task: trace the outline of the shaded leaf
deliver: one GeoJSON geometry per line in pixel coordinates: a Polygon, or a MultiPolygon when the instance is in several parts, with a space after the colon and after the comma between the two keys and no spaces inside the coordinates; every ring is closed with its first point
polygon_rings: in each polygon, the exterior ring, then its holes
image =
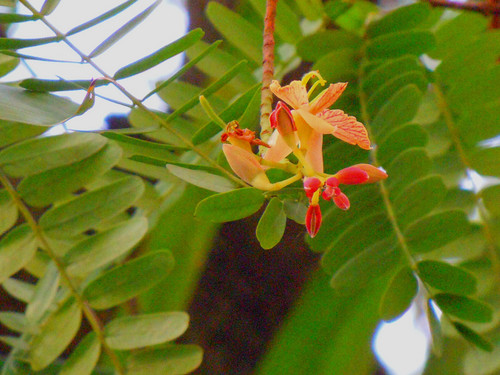
{"type": "Polygon", "coordinates": [[[54,262],[50,262],[46,269],[46,270],[35,286],[33,295],[28,305],[27,305],[25,314],[28,321],[35,325],[41,323],[44,316],[51,308],[60,284],[60,274],[54,262]]]}
{"type": "Polygon", "coordinates": [[[43,133],[47,130],[45,127],[38,126],[19,123],[8,121],[0,120],[0,147],[4,147],[25,139],[29,138],[34,137],[43,133]]]}
{"type": "Polygon", "coordinates": [[[118,29],[92,51],[88,56],[90,58],[94,58],[104,52],[147,18],[162,1],[157,0],[157,1],[129,21],[118,29]]]}
{"type": "Polygon", "coordinates": [[[460,138],[464,145],[471,147],[475,146],[479,142],[487,139],[496,137],[499,133],[498,118],[498,113],[500,113],[500,104],[493,104],[493,105],[480,108],[479,110],[467,112],[457,120],[456,126],[460,134],[460,138]]]}
{"type": "Polygon", "coordinates": [[[12,275],[25,266],[35,254],[37,243],[34,235],[31,229],[26,225],[21,225],[11,231],[0,240],[0,282],[4,282],[12,275]]]}
{"type": "Polygon", "coordinates": [[[297,45],[297,54],[305,60],[308,61],[316,61],[326,54],[333,53],[337,50],[349,48],[355,50],[362,46],[362,39],[357,35],[348,31],[342,30],[327,30],[312,34],[303,38],[297,45]]]}
{"type": "Polygon", "coordinates": [[[15,50],[23,48],[30,47],[38,46],[50,43],[61,41],[63,38],[56,36],[55,37],[51,37],[31,39],[24,39],[8,38],[0,37],[0,50],[15,50]]]}
{"type": "Polygon", "coordinates": [[[6,75],[17,67],[19,63],[19,59],[15,57],[5,55],[0,52],[0,77],[2,77],[6,75]]]}
{"type": "Polygon", "coordinates": [[[80,327],[81,317],[81,311],[78,305],[72,297],[59,307],[44,325],[40,334],[36,335],[32,341],[28,355],[28,359],[34,371],[42,370],[55,360],[64,350],[70,343],[80,327]]]}
{"type": "Polygon", "coordinates": [[[119,69],[114,75],[114,79],[121,79],[135,75],[143,72],[182,52],[191,46],[203,37],[204,33],[201,29],[196,29],[189,32],[189,33],[155,52],[139,60],[119,69]]]}
{"type": "Polygon", "coordinates": [[[72,276],[80,276],[87,275],[96,269],[108,264],[126,253],[136,245],[142,238],[145,234],[148,228],[148,222],[146,218],[138,216],[120,223],[83,241],[78,243],[70,249],[64,257],[64,262],[69,265],[66,270],[72,276]]]}
{"type": "Polygon", "coordinates": [[[399,31],[379,36],[371,40],[367,45],[366,49],[367,57],[370,59],[385,59],[398,57],[408,54],[418,56],[435,47],[435,39],[432,32],[423,30],[408,30],[404,31],[399,31]]]}
{"type": "Polygon", "coordinates": [[[500,176],[500,163],[498,163],[500,156],[500,147],[490,148],[480,149],[476,151],[470,155],[470,160],[473,167],[477,172],[483,175],[500,176]]]}
{"type": "Polygon", "coordinates": [[[443,312],[464,320],[475,322],[483,323],[491,321],[493,317],[493,311],[492,307],[484,303],[474,299],[460,295],[448,293],[440,293],[433,296],[433,298],[443,312]]]}
{"type": "Polygon", "coordinates": [[[220,4],[215,2],[209,2],[206,9],[206,14],[209,20],[224,38],[235,46],[241,49],[241,52],[245,54],[251,60],[260,65],[261,59],[262,34],[259,29],[239,15],[220,4]]]}
{"type": "Polygon", "coordinates": [[[495,185],[487,188],[481,192],[481,197],[482,195],[484,205],[492,215],[496,216],[500,216],[500,185],[495,185]]]}
{"type": "Polygon", "coordinates": [[[61,0],[45,0],[41,8],[40,13],[41,14],[45,16],[50,14],[55,10],[58,5],[60,1],[61,0]]]}
{"type": "Polygon", "coordinates": [[[407,149],[415,147],[418,148],[426,146],[429,138],[428,133],[424,130],[422,126],[415,124],[406,124],[396,128],[381,139],[383,139],[379,144],[377,151],[377,160],[383,165],[389,162],[407,149]]]}
{"type": "Polygon", "coordinates": [[[426,313],[427,319],[429,323],[429,328],[432,340],[431,345],[432,352],[439,357],[442,355],[443,345],[443,336],[441,328],[441,324],[435,310],[431,300],[429,299],[426,304],[425,309],[426,307],[426,313]]]}
{"type": "Polygon", "coordinates": [[[99,310],[106,309],[120,304],[151,288],[163,279],[172,270],[174,263],[173,257],[169,251],[156,251],[146,255],[135,259],[114,268],[104,273],[87,285],[83,292],[83,295],[92,307],[99,310]]]}
{"type": "Polygon", "coordinates": [[[464,211],[456,210],[449,210],[425,217],[415,222],[408,227],[405,232],[407,243],[412,251],[416,253],[425,253],[443,246],[471,232],[471,226],[468,221],[467,216],[464,211]]]}
{"type": "Polygon", "coordinates": [[[342,48],[322,56],[314,65],[312,69],[320,71],[324,79],[329,82],[348,81],[354,80],[357,74],[356,70],[358,63],[358,57],[359,51],[349,48],[342,48]]]}
{"type": "Polygon", "coordinates": [[[390,164],[385,167],[389,176],[387,180],[387,185],[391,194],[397,196],[407,186],[413,182],[427,175],[431,168],[432,162],[424,149],[420,148],[410,148],[397,156],[390,164]]]}
{"type": "Polygon", "coordinates": [[[90,332],[84,337],[73,351],[60,370],[59,375],[91,375],[93,370],[97,363],[101,352],[101,345],[94,332],[90,332]]]}
{"type": "Polygon", "coordinates": [[[461,335],[468,341],[477,347],[485,351],[489,352],[493,351],[493,344],[484,338],[467,326],[459,322],[452,322],[454,326],[461,335]]]}
{"type": "Polygon", "coordinates": [[[188,327],[189,317],[187,313],[183,312],[162,312],[164,313],[148,314],[117,318],[106,324],[105,331],[104,331],[106,342],[112,349],[119,350],[127,350],[140,348],[159,344],[176,339],[185,332],[188,327]]]}
{"type": "Polygon", "coordinates": [[[28,90],[39,92],[63,91],[80,90],[88,90],[92,87],[96,87],[106,85],[110,83],[110,81],[104,79],[96,80],[65,80],[61,79],[57,80],[49,80],[33,78],[23,79],[20,83],[19,81],[19,86],[28,90]]]}
{"type": "Polygon", "coordinates": [[[283,204],[279,198],[275,197],[271,199],[259,221],[256,230],[256,236],[260,243],[260,246],[264,249],[270,249],[279,243],[284,233],[286,225],[286,216],[283,208],[283,204]]]}
{"type": "Polygon", "coordinates": [[[102,148],[107,142],[105,138],[97,134],[89,133],[69,133],[55,136],[29,139],[5,149],[0,152],[0,166],[4,169],[6,173],[14,177],[27,176],[35,174],[58,167],[72,164],[87,158],[102,148]]]}
{"type": "Polygon", "coordinates": [[[0,312],[0,323],[6,327],[10,330],[16,332],[21,332],[19,333],[27,332],[29,326],[25,315],[21,313],[16,312],[12,312],[0,312]]]}
{"type": "Polygon", "coordinates": [[[135,353],[129,357],[127,365],[127,375],[181,375],[189,373],[198,367],[201,363],[203,355],[201,347],[194,345],[170,345],[164,348],[152,349],[135,353]]]}
{"type": "Polygon", "coordinates": [[[121,157],[121,149],[115,144],[108,143],[97,152],[89,157],[75,163],[65,166],[59,167],[35,174],[24,179],[18,186],[18,191],[21,197],[29,204],[33,206],[40,207],[48,205],[56,201],[67,194],[77,190],[85,185],[90,183],[109,170],[118,163],[121,157]]]}
{"type": "Polygon", "coordinates": [[[57,238],[71,237],[81,233],[91,228],[94,228],[103,221],[110,219],[131,206],[142,194],[144,190],[144,185],[140,178],[136,177],[126,177],[103,187],[80,195],[73,199],[57,206],[44,213],[39,222],[42,229],[48,236],[57,238]]]}
{"type": "Polygon", "coordinates": [[[33,297],[34,293],[34,285],[14,278],[7,278],[2,284],[3,289],[9,294],[16,299],[28,304],[33,297]]]}
{"type": "Polygon", "coordinates": [[[293,220],[297,223],[303,225],[305,224],[305,218],[307,210],[307,206],[302,202],[289,199],[285,199],[283,203],[284,205],[284,211],[287,217],[293,220]]]}
{"type": "Polygon", "coordinates": [[[467,295],[472,294],[476,291],[476,285],[477,281],[473,275],[467,271],[458,267],[449,264],[445,262],[426,260],[427,261],[422,261],[417,264],[418,269],[418,273],[422,280],[434,288],[450,293],[467,295]]]}
{"type": "Polygon", "coordinates": [[[412,270],[407,265],[398,271],[391,279],[385,291],[381,301],[379,309],[381,318],[386,321],[391,321],[397,318],[405,312],[410,306],[418,290],[418,282],[414,275],[412,270]]]}
{"type": "Polygon", "coordinates": [[[249,216],[257,211],[264,204],[264,197],[261,191],[250,187],[238,189],[223,193],[210,196],[201,201],[196,208],[195,214],[198,218],[215,222],[224,222],[238,220],[249,216]]]}

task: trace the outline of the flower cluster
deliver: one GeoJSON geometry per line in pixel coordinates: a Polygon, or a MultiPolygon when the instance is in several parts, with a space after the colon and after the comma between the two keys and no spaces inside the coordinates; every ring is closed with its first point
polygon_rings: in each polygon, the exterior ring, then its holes
{"type": "Polygon", "coordinates": [[[347,210],[350,205],[349,198],[340,190],[340,185],[347,185],[371,183],[387,178],[387,174],[382,170],[368,164],[359,164],[343,169],[332,175],[323,172],[323,135],[330,134],[350,144],[357,145],[365,150],[370,150],[370,141],[365,127],[352,116],[348,116],[342,110],[328,108],[339,98],[348,83],[331,84],[310,102],[309,98],[318,85],[324,86],[325,82],[318,72],[310,72],[300,81],[293,81],[288,85],[282,86],[275,80],[270,86],[271,91],[280,99],[270,117],[271,126],[274,130],[267,144],[255,137],[255,132],[239,128],[236,122],[229,123],[221,138],[224,143],[223,151],[232,169],[242,180],[261,190],[278,190],[302,178],[305,193],[309,200],[309,206],[306,216],[306,227],[311,238],[316,235],[320,227],[322,218],[319,203],[320,197],[328,201],[333,201],[340,209],[347,210]],[[269,181],[265,171],[270,168],[278,168],[291,172],[293,176],[285,180],[274,183],[269,181]],[[253,153],[251,145],[263,146],[262,156],[253,153]],[[299,162],[293,165],[287,158],[292,153],[299,162]],[[316,78],[316,82],[307,91],[307,85],[312,78],[316,78]]]}

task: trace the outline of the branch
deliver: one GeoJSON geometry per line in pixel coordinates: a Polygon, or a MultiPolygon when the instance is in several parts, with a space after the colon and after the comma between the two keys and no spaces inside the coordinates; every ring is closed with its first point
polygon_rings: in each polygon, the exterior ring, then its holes
{"type": "Polygon", "coordinates": [[[274,49],[275,45],[274,36],[277,0],[267,0],[266,9],[266,14],[264,23],[263,46],[263,66],[262,77],[261,100],[261,116],[260,120],[261,132],[261,139],[265,142],[269,139],[271,132],[270,122],[269,119],[272,108],[273,97],[269,87],[274,75],[274,49]]]}
{"type": "Polygon", "coordinates": [[[487,1],[477,2],[473,1],[459,2],[447,0],[425,0],[433,6],[443,7],[457,9],[473,11],[480,12],[486,15],[492,14],[496,15],[500,14],[500,4],[492,1],[487,1]]]}

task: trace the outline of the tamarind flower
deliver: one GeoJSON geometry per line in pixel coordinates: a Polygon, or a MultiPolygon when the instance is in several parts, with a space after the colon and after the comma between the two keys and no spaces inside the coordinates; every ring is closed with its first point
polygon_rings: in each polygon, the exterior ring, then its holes
{"type": "MultiPolygon", "coordinates": [[[[348,143],[359,146],[364,149],[370,149],[370,141],[364,125],[357,121],[355,117],[346,114],[340,110],[332,110],[328,109],[340,96],[347,87],[347,83],[335,83],[316,96],[314,100],[310,102],[309,97],[319,84],[323,85],[327,82],[317,72],[310,72],[300,81],[296,80],[285,86],[281,86],[275,79],[270,86],[271,91],[293,109],[291,113],[296,124],[298,136],[296,140],[300,143],[300,147],[304,152],[305,158],[316,172],[323,172],[323,163],[322,146],[324,134],[331,134],[348,143]],[[308,91],[306,86],[311,77],[319,78],[308,91]]],[[[293,147],[285,141],[280,133],[275,131],[270,140],[271,147],[264,155],[264,159],[277,161],[285,157],[293,151],[293,147]]]]}

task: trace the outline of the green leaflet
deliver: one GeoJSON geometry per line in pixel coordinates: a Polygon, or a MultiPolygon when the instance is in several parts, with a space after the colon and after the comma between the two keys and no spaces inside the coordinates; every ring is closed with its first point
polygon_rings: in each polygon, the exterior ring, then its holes
{"type": "Polygon", "coordinates": [[[169,251],[164,250],[162,251],[156,251],[135,259],[116,267],[102,274],[87,285],[83,292],[84,297],[92,307],[98,310],[107,309],[120,304],[149,289],[158,283],[172,270],[174,263],[173,257],[169,251]]]}
{"type": "Polygon", "coordinates": [[[471,232],[472,227],[467,218],[467,215],[462,210],[450,210],[424,217],[413,223],[405,230],[405,236],[410,250],[415,253],[425,253],[443,246],[450,242],[463,236],[471,232]]]}
{"type": "Polygon", "coordinates": [[[432,163],[425,150],[421,148],[409,148],[397,156],[390,164],[385,167],[389,176],[386,183],[391,195],[396,196],[407,186],[414,181],[427,175],[431,169],[432,163]]]}
{"type": "Polygon", "coordinates": [[[407,54],[412,55],[419,56],[435,47],[435,37],[430,31],[422,30],[408,30],[404,31],[399,31],[379,36],[373,39],[367,44],[366,51],[367,57],[372,60],[379,59],[387,59],[399,57],[407,54]]]}
{"type": "Polygon", "coordinates": [[[326,54],[321,57],[313,66],[312,70],[318,70],[324,79],[329,82],[352,81],[356,79],[356,70],[358,63],[358,59],[359,51],[352,48],[342,48],[326,54]]]}
{"type": "Polygon", "coordinates": [[[379,277],[389,272],[400,263],[401,255],[399,248],[395,247],[391,238],[374,243],[360,252],[346,262],[334,273],[330,283],[331,287],[340,295],[352,295],[365,287],[379,277]]]}
{"type": "Polygon", "coordinates": [[[392,232],[392,227],[385,213],[373,213],[368,216],[359,218],[358,220],[353,222],[342,232],[338,232],[336,237],[328,248],[321,261],[322,265],[327,273],[335,273],[344,265],[360,253],[364,252],[367,247],[385,238],[389,237],[392,232]]]}
{"type": "Polygon", "coordinates": [[[111,218],[122,212],[135,203],[138,198],[142,195],[144,188],[143,182],[137,177],[126,177],[103,187],[80,195],[73,199],[50,209],[42,216],[39,223],[42,229],[50,237],[61,238],[74,236],[96,226],[103,221],[111,218]]]}
{"type": "Polygon", "coordinates": [[[57,309],[44,325],[40,334],[36,335],[31,343],[28,355],[28,359],[34,371],[42,370],[55,360],[62,353],[72,340],[80,327],[81,317],[81,311],[74,298],[70,298],[57,309]]]}
{"type": "Polygon", "coordinates": [[[264,202],[264,197],[261,191],[253,188],[242,188],[210,196],[201,201],[196,208],[195,215],[201,219],[208,220],[214,222],[224,222],[238,220],[249,216],[257,211],[261,207],[264,202]]]}
{"type": "Polygon", "coordinates": [[[23,48],[38,46],[46,44],[60,41],[62,39],[56,36],[55,37],[51,37],[35,39],[22,39],[8,38],[0,37],[0,50],[15,50],[23,48]]]}
{"type": "Polygon", "coordinates": [[[143,72],[182,52],[184,51],[202,38],[205,33],[200,29],[195,29],[187,34],[150,55],[119,69],[114,75],[114,79],[121,79],[135,75],[143,72]]]}
{"type": "Polygon", "coordinates": [[[128,0],[114,8],[93,19],[70,30],[66,35],[69,36],[85,30],[98,24],[110,18],[124,10],[136,2],[138,0],[128,0]]]}
{"type": "Polygon", "coordinates": [[[5,291],[10,295],[18,300],[22,301],[28,304],[33,297],[34,293],[34,288],[33,284],[27,283],[14,278],[9,278],[2,282],[2,286],[5,291]]]}
{"type": "Polygon", "coordinates": [[[383,320],[388,321],[394,320],[404,313],[410,306],[418,290],[418,282],[409,266],[404,266],[392,277],[383,295],[379,308],[380,315],[383,320]]]}
{"type": "Polygon", "coordinates": [[[454,326],[461,335],[468,341],[473,344],[477,347],[485,351],[489,352],[493,351],[494,347],[493,344],[478,334],[473,330],[467,326],[459,322],[452,322],[454,326]]]}
{"type": "Polygon", "coordinates": [[[105,138],[97,134],[89,133],[71,133],[54,136],[41,138],[33,138],[17,144],[5,149],[0,152],[0,167],[8,174],[14,177],[28,176],[39,173],[62,166],[66,166],[77,162],[89,157],[102,148],[107,142],[105,138]]]}
{"type": "Polygon", "coordinates": [[[471,153],[470,158],[471,163],[474,169],[479,173],[483,175],[500,176],[500,164],[498,162],[500,155],[500,147],[495,147],[491,148],[476,149],[471,153]]]}
{"type": "Polygon", "coordinates": [[[263,249],[270,249],[279,243],[284,233],[286,225],[286,216],[283,208],[283,204],[279,198],[275,197],[271,199],[259,221],[256,230],[256,235],[263,249]]]}
{"type": "Polygon", "coordinates": [[[481,192],[482,199],[485,206],[491,214],[497,217],[500,216],[500,185],[495,185],[487,188],[481,192]]]}
{"type": "Polygon", "coordinates": [[[109,84],[110,82],[104,79],[98,80],[65,80],[61,79],[57,80],[48,80],[33,78],[23,79],[19,84],[19,86],[28,90],[39,92],[61,91],[82,90],[88,90],[92,85],[97,87],[109,84]]]}
{"type": "Polygon", "coordinates": [[[227,178],[200,170],[191,169],[171,164],[167,164],[167,170],[175,176],[196,186],[209,190],[221,193],[230,191],[236,188],[235,183],[227,179],[227,178]]]}
{"type": "Polygon", "coordinates": [[[460,135],[460,140],[466,147],[471,148],[481,141],[492,138],[498,135],[499,130],[498,121],[498,113],[500,113],[500,104],[493,104],[476,111],[469,111],[460,117],[456,123],[456,127],[460,135]]]}
{"type": "Polygon", "coordinates": [[[0,189],[0,236],[12,227],[16,223],[18,216],[18,211],[17,207],[7,191],[4,189],[0,189]]]}
{"type": "Polygon", "coordinates": [[[101,345],[94,332],[90,332],[82,339],[65,362],[58,375],[91,375],[93,370],[97,363],[101,352],[101,345]]]}
{"type": "Polygon", "coordinates": [[[40,207],[48,205],[77,190],[85,185],[90,183],[117,164],[121,156],[121,149],[115,144],[108,143],[96,153],[87,158],[66,166],[62,166],[39,173],[35,174],[24,179],[18,186],[18,191],[22,198],[28,203],[33,206],[40,207]]]}
{"type": "Polygon", "coordinates": [[[46,271],[36,284],[33,295],[28,305],[27,305],[25,314],[27,319],[31,324],[36,325],[42,323],[43,319],[52,306],[56,296],[56,294],[60,285],[60,275],[54,262],[50,262],[46,269],[46,271]]]}
{"type": "Polygon", "coordinates": [[[188,329],[189,317],[187,313],[183,312],[163,312],[161,313],[140,315],[118,318],[107,323],[104,331],[106,342],[110,348],[117,350],[130,350],[159,344],[176,339],[188,329]]]}
{"type": "Polygon", "coordinates": [[[384,34],[389,34],[395,32],[417,28],[429,17],[431,11],[430,6],[426,3],[416,3],[409,5],[400,7],[389,13],[382,18],[374,22],[371,22],[367,28],[366,34],[370,39],[384,34]]]}
{"type": "Polygon", "coordinates": [[[79,276],[88,275],[94,270],[110,263],[130,250],[140,241],[145,234],[148,228],[148,223],[146,218],[138,216],[120,223],[103,232],[101,232],[77,244],[69,250],[63,258],[65,263],[68,264],[67,271],[71,276],[79,276]]]}
{"type": "Polygon", "coordinates": [[[0,118],[0,147],[4,147],[25,139],[29,138],[34,137],[43,133],[47,130],[45,127],[38,126],[25,124],[2,120],[0,118]]]}
{"type": "Polygon", "coordinates": [[[118,29],[99,45],[89,54],[89,58],[94,58],[104,52],[128,33],[137,26],[151,14],[154,10],[161,2],[158,0],[157,1],[129,21],[118,29]]]}
{"type": "Polygon", "coordinates": [[[10,232],[0,240],[0,282],[3,282],[26,265],[34,256],[37,247],[37,243],[34,235],[30,228],[25,224],[17,227],[10,232]]]}
{"type": "Polygon", "coordinates": [[[422,126],[415,124],[405,124],[395,129],[382,137],[377,150],[377,158],[381,165],[386,165],[400,154],[406,150],[413,147],[421,148],[427,145],[429,138],[429,136],[422,126]]]}
{"type": "Polygon", "coordinates": [[[284,211],[287,217],[299,224],[304,225],[305,223],[305,218],[307,210],[307,206],[303,202],[290,199],[284,199],[283,205],[284,211]]]}
{"type": "Polygon", "coordinates": [[[3,54],[0,51],[0,77],[2,77],[6,75],[13,70],[18,66],[20,60],[17,58],[3,54]]]}
{"type": "Polygon", "coordinates": [[[215,2],[210,2],[206,9],[206,14],[209,20],[225,39],[241,50],[242,53],[252,61],[260,66],[261,60],[262,32],[252,24],[239,15],[220,4],[215,2]]]}
{"type": "Polygon", "coordinates": [[[309,36],[304,37],[297,45],[297,54],[305,60],[313,62],[317,61],[322,57],[328,54],[338,52],[338,50],[349,48],[350,49],[357,50],[362,44],[362,39],[357,35],[348,31],[342,30],[327,30],[321,32],[315,33],[309,36]]]}
{"type": "Polygon", "coordinates": [[[60,1],[61,0],[45,0],[40,11],[41,14],[45,16],[51,14],[57,7],[60,1]]]}
{"type": "Polygon", "coordinates": [[[12,331],[22,333],[29,331],[29,326],[25,315],[21,313],[15,312],[0,312],[0,323],[12,331]]]}
{"type": "Polygon", "coordinates": [[[432,340],[431,345],[432,352],[439,357],[442,355],[443,343],[443,336],[439,319],[436,313],[434,308],[431,303],[431,300],[427,300],[425,307],[426,312],[426,316],[429,323],[429,327],[432,340]]]}
{"type": "Polygon", "coordinates": [[[430,175],[415,181],[404,189],[396,194],[393,200],[393,204],[398,220],[398,225],[403,229],[416,220],[430,212],[442,202],[446,196],[447,190],[440,176],[434,175],[430,175]]]}
{"type": "Polygon", "coordinates": [[[450,293],[468,295],[473,294],[476,290],[476,285],[477,281],[473,275],[464,269],[454,266],[444,262],[428,260],[419,262],[417,265],[420,278],[434,288],[450,293]]]}
{"type": "Polygon", "coordinates": [[[163,348],[153,349],[134,353],[128,358],[127,371],[127,375],[180,375],[187,374],[196,369],[201,363],[203,355],[201,347],[194,345],[170,345],[163,348]]]}
{"type": "Polygon", "coordinates": [[[11,13],[0,13],[0,23],[5,24],[15,23],[31,21],[35,20],[35,17],[30,15],[26,15],[11,13]]]}
{"type": "Polygon", "coordinates": [[[493,317],[493,309],[489,305],[474,299],[460,295],[448,293],[438,293],[432,297],[442,311],[453,316],[467,321],[483,323],[491,321],[493,317]]]}
{"type": "Polygon", "coordinates": [[[78,109],[78,105],[66,99],[53,95],[42,93],[35,93],[16,87],[0,84],[0,120],[43,126],[51,126],[59,123],[74,115],[78,109]]]}

